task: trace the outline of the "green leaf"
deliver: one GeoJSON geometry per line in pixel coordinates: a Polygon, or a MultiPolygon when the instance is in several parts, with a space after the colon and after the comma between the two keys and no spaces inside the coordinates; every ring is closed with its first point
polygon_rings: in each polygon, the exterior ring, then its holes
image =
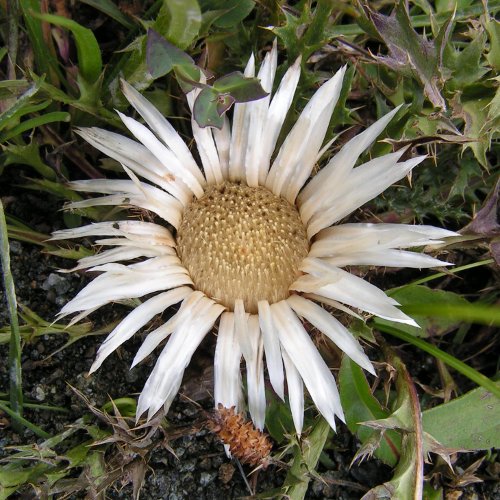
{"type": "Polygon", "coordinates": [[[270,435],[276,442],[281,444],[285,438],[287,434],[293,434],[294,430],[294,426],[290,408],[290,406],[276,397],[269,396],[270,400],[267,406],[266,413],[266,428],[270,435]]]}
{"type": "Polygon", "coordinates": [[[461,106],[462,115],[465,121],[464,135],[472,138],[476,140],[463,147],[469,147],[473,150],[474,155],[483,167],[488,167],[488,161],[486,157],[486,151],[490,148],[492,136],[495,131],[486,129],[484,125],[488,123],[488,107],[492,101],[487,97],[486,99],[471,100],[463,102],[461,106]]]}
{"type": "Polygon", "coordinates": [[[213,88],[220,93],[227,93],[231,95],[236,102],[247,102],[260,99],[266,97],[268,94],[262,87],[258,78],[247,78],[240,72],[236,71],[231,73],[216,80],[213,84],[213,88]]]}
{"type": "Polygon", "coordinates": [[[50,123],[59,122],[70,122],[70,114],[66,112],[52,112],[29,119],[22,122],[18,125],[0,136],[0,141],[3,142],[13,138],[27,131],[50,123]]]}
{"type": "Polygon", "coordinates": [[[210,11],[222,11],[226,12],[216,18],[213,22],[214,25],[220,28],[233,28],[250,14],[255,5],[255,0],[200,0],[200,5],[204,14],[210,11]]]}
{"type": "Polygon", "coordinates": [[[90,29],[84,27],[72,20],[65,17],[49,14],[42,14],[32,13],[35,17],[41,20],[67,29],[71,31],[75,40],[75,44],[77,49],[78,65],[81,76],[92,84],[98,80],[102,72],[102,59],[99,45],[93,33],[90,29]]]}
{"type": "MultiPolygon", "coordinates": [[[[146,55],[148,70],[154,79],[158,78],[167,74],[173,70],[176,65],[189,74],[193,73],[191,68],[196,67],[191,57],[174,45],[169,42],[153,29],[148,29],[146,55]]],[[[199,77],[195,81],[199,81],[199,77]]]]}
{"type": "MultiPolygon", "coordinates": [[[[415,75],[424,87],[424,91],[431,103],[436,107],[446,110],[446,103],[441,93],[440,82],[443,78],[440,66],[440,56],[434,43],[421,36],[413,29],[405,1],[399,0],[391,16],[387,16],[372,10],[366,3],[359,20],[364,22],[371,33],[376,32],[388,47],[389,56],[377,56],[378,60],[392,69],[411,77],[415,75]]],[[[442,47],[446,44],[446,30],[441,35],[439,43],[442,47]]]]}
{"type": "Polygon", "coordinates": [[[18,98],[16,100],[13,105],[0,114],[0,130],[7,126],[11,119],[22,113],[23,108],[24,108],[29,104],[32,97],[38,92],[40,88],[39,84],[35,82],[35,83],[18,98]]]}
{"type": "Polygon", "coordinates": [[[491,67],[498,71],[500,70],[500,22],[494,19],[490,19],[486,24],[486,29],[488,33],[490,44],[489,52],[486,57],[491,67]]]}
{"type": "Polygon", "coordinates": [[[377,431],[366,426],[359,424],[362,422],[381,419],[388,417],[390,412],[384,409],[373,395],[362,369],[346,356],[344,356],[339,374],[339,389],[342,406],[344,410],[346,421],[350,431],[354,433],[366,449],[389,466],[395,466],[398,460],[401,446],[401,438],[396,431],[386,431],[381,438],[377,431]]]}
{"type": "Polygon", "coordinates": [[[362,423],[379,430],[401,429],[403,433],[401,452],[401,457],[395,470],[393,478],[387,482],[370,490],[363,498],[372,500],[379,499],[409,499],[418,500],[422,499],[423,477],[424,446],[423,437],[421,415],[419,400],[414,384],[404,364],[386,345],[384,349],[388,361],[395,369],[397,374],[396,383],[397,396],[392,414],[388,418],[362,423]]]}
{"type": "Polygon", "coordinates": [[[206,87],[200,92],[195,101],[193,108],[193,116],[200,127],[212,126],[221,129],[223,125],[224,121],[218,111],[219,99],[218,100],[219,95],[217,91],[210,87],[206,87]]]}
{"type": "Polygon", "coordinates": [[[48,179],[55,180],[56,175],[53,169],[44,163],[40,155],[38,144],[34,140],[28,145],[18,145],[12,144],[2,147],[5,154],[3,161],[4,165],[17,164],[21,164],[28,165],[34,168],[39,174],[48,179]]]}
{"type": "Polygon", "coordinates": [[[292,465],[286,477],[283,487],[283,492],[290,500],[301,500],[305,497],[312,474],[317,466],[321,454],[323,450],[330,431],[330,425],[321,417],[314,426],[309,435],[294,447],[294,456],[292,465]]]}
{"type": "Polygon", "coordinates": [[[57,86],[61,77],[57,60],[53,49],[53,45],[44,38],[44,28],[39,17],[41,10],[41,2],[38,0],[19,0],[19,5],[23,15],[27,30],[31,46],[33,49],[35,57],[34,58],[39,74],[46,75],[48,81],[57,86]]]}
{"type": "Polygon", "coordinates": [[[153,27],[157,31],[163,34],[165,38],[179,48],[184,49],[190,45],[198,34],[201,26],[201,11],[197,0],[163,0],[162,6],[153,27]]]}
{"type": "Polygon", "coordinates": [[[486,34],[478,30],[474,35],[471,41],[460,51],[450,49],[446,51],[445,64],[452,72],[452,77],[447,84],[447,89],[452,91],[464,89],[466,86],[474,84],[480,80],[484,74],[488,72],[488,68],[484,67],[481,63],[482,54],[485,50],[486,38],[486,34]]]}
{"type": "Polygon", "coordinates": [[[114,408],[116,407],[122,417],[135,417],[137,407],[137,403],[135,399],[127,397],[123,397],[108,402],[102,406],[102,411],[103,411],[109,414],[114,414],[114,408]]]}
{"type": "Polygon", "coordinates": [[[174,72],[176,76],[178,82],[183,92],[187,93],[194,89],[195,87],[200,86],[198,83],[200,79],[200,71],[198,67],[194,65],[175,65],[174,68],[174,72]]]}
{"type": "MultiPolygon", "coordinates": [[[[440,336],[452,331],[458,327],[462,321],[462,319],[446,313],[450,307],[455,307],[461,309],[470,305],[468,301],[459,295],[452,292],[431,289],[425,286],[417,285],[408,285],[390,292],[388,294],[402,305],[402,309],[409,314],[418,323],[421,328],[417,328],[412,326],[399,323],[396,325],[399,329],[408,333],[416,337],[431,337],[440,336]],[[430,306],[433,311],[439,312],[437,316],[430,313],[430,306]]],[[[395,325],[395,323],[381,318],[376,318],[376,325],[382,324],[395,325]]]]}
{"type": "MultiPolygon", "coordinates": [[[[443,445],[449,448],[474,451],[479,450],[486,450],[492,448],[500,448],[500,399],[491,393],[482,388],[477,388],[458,398],[423,412],[423,424],[425,432],[430,434],[443,445]]],[[[500,382],[496,385],[500,390],[500,382]]]]}
{"type": "Polygon", "coordinates": [[[285,44],[287,53],[290,60],[294,60],[300,55],[302,55],[302,60],[306,61],[312,53],[321,48],[327,41],[326,28],[329,23],[330,15],[334,7],[334,3],[329,0],[319,0],[312,8],[312,2],[303,2],[301,11],[298,17],[285,10],[284,13],[286,22],[279,27],[271,29],[285,44]]]}

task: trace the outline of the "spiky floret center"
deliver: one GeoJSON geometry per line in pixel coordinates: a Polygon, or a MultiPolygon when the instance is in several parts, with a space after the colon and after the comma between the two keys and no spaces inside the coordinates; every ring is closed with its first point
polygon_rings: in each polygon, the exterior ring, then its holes
{"type": "Polygon", "coordinates": [[[220,185],[209,186],[202,197],[195,200],[186,207],[177,235],[177,247],[180,259],[190,274],[196,288],[233,311],[236,299],[242,299],[247,312],[256,313],[258,301],[263,300],[273,303],[289,297],[289,287],[300,274],[298,266],[307,255],[309,247],[306,231],[296,208],[287,201],[263,187],[250,187],[243,184],[226,182],[220,185]]]}

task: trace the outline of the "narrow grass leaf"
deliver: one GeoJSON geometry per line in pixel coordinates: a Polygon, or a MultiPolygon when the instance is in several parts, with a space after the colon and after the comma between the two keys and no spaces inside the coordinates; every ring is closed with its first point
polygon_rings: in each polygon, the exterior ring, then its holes
{"type": "Polygon", "coordinates": [[[66,112],[51,112],[40,116],[38,116],[22,122],[18,125],[7,132],[0,136],[0,141],[3,142],[11,139],[27,131],[50,123],[61,122],[70,122],[70,114],[66,112]]]}
{"type": "Polygon", "coordinates": [[[13,427],[21,430],[24,428],[31,430],[34,434],[41,438],[47,439],[51,436],[42,429],[27,420],[23,417],[17,412],[13,411],[9,406],[1,402],[0,403],[0,409],[12,418],[13,423],[13,427]]]}
{"type": "Polygon", "coordinates": [[[374,320],[375,327],[382,332],[393,336],[411,344],[441,360],[446,364],[487,390],[491,392],[500,398],[500,387],[487,377],[463,362],[433,345],[420,338],[417,338],[399,328],[391,325],[379,324],[377,320],[374,320]]]}
{"type": "MultiPolygon", "coordinates": [[[[21,367],[21,340],[17,310],[17,303],[14,282],[10,267],[10,255],[7,228],[2,202],[0,200],[0,260],[2,265],[4,286],[11,328],[11,333],[9,353],[10,398],[12,413],[18,417],[22,417],[23,407],[22,378],[21,367]]],[[[16,430],[20,430],[19,419],[14,420],[16,430]]]]}
{"type": "Polygon", "coordinates": [[[37,93],[40,87],[39,87],[38,83],[35,83],[19,97],[12,106],[0,114],[0,130],[7,126],[10,120],[22,111],[23,107],[24,107],[29,103],[31,98],[37,93]]]}
{"type": "Polygon", "coordinates": [[[120,24],[129,30],[134,29],[135,25],[111,0],[80,0],[80,2],[88,5],[100,11],[120,24]]]}
{"type": "Polygon", "coordinates": [[[44,31],[41,20],[37,17],[41,11],[41,2],[38,0],[19,0],[19,5],[23,15],[27,30],[31,46],[35,56],[36,66],[40,74],[47,75],[48,80],[55,85],[59,85],[59,82],[62,78],[56,58],[53,49],[53,45],[47,41],[44,35],[44,31]]]}
{"type": "Polygon", "coordinates": [[[102,59],[99,45],[93,33],[90,29],[84,27],[72,20],[64,17],[51,14],[37,14],[33,13],[34,16],[41,20],[67,29],[71,31],[75,40],[77,50],[78,64],[81,76],[90,83],[96,82],[102,73],[102,59]]]}

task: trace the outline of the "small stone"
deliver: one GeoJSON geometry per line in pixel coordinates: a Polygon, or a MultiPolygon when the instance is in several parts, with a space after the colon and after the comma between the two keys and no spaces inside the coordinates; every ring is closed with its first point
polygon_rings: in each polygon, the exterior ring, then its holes
{"type": "Polygon", "coordinates": [[[215,479],[215,475],[213,473],[203,472],[200,475],[200,485],[204,487],[211,483],[215,479]]]}
{"type": "Polygon", "coordinates": [[[17,241],[12,240],[9,242],[10,252],[10,253],[14,255],[18,255],[22,253],[23,248],[21,243],[17,241]]]}
{"type": "Polygon", "coordinates": [[[65,293],[69,290],[71,286],[67,277],[55,273],[51,273],[42,285],[42,288],[47,291],[54,291],[57,295],[61,295],[65,293]]]}
{"type": "Polygon", "coordinates": [[[42,386],[36,386],[35,391],[35,399],[38,401],[44,401],[46,396],[45,390],[44,390],[42,386]]]}

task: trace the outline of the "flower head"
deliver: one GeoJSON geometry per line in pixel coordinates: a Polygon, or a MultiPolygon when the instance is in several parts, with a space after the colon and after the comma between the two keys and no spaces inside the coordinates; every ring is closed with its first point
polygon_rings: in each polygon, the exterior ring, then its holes
{"type": "MultiPolygon", "coordinates": [[[[147,336],[133,360],[134,367],[168,338],[139,398],[137,417],[147,412],[149,419],[163,406],[167,410],[179,390],[185,368],[202,340],[218,322],[214,386],[215,404],[238,411],[242,406],[240,360],[245,359],[249,412],[257,428],[263,429],[265,416],[264,355],[271,385],[279,397],[285,398],[285,378],[296,432],[302,432],[304,404],[303,383],[323,417],[335,428],[335,416],[344,419],[335,380],[309,336],[302,320],[316,327],[361,367],[374,374],[374,368],[356,339],[323,305],[356,315],[352,308],[397,322],[414,324],[383,291],[343,269],[347,266],[435,267],[447,263],[405,249],[442,241],[455,233],[433,227],[396,224],[338,224],[343,218],[405,176],[425,157],[400,161],[403,150],[380,157],[355,167],[358,157],[370,146],[397,112],[396,108],[351,140],[312,178],[313,167],[328,145],[322,148],[329,121],[341,90],[345,67],[321,86],[313,96],[275,155],[276,144],[300,77],[300,60],[286,72],[274,96],[235,106],[231,126],[226,116],[222,130],[200,127],[192,120],[193,135],[202,164],[200,169],[185,143],[158,110],[125,81],[122,91],[146,124],[118,113],[135,140],[96,127],[78,131],[93,146],[121,163],[130,180],[92,180],[72,182],[74,190],[105,194],[101,197],[70,203],[71,208],[111,205],[138,207],[156,214],[155,223],[136,220],[97,223],[55,233],[53,239],[100,236],[96,244],[113,247],[80,261],[76,268],[102,272],[60,311],[62,316],[77,312],[76,321],[107,303],[128,298],[148,297],[113,330],[101,346],[90,372],[96,371],[112,352],[168,307],[180,303],[179,312],[147,336]]],[[[277,63],[276,45],[267,55],[258,74],[264,89],[271,94],[277,63]]],[[[255,76],[253,56],[246,67],[245,76],[255,76]]],[[[187,95],[191,109],[198,89],[187,95]]]]}

